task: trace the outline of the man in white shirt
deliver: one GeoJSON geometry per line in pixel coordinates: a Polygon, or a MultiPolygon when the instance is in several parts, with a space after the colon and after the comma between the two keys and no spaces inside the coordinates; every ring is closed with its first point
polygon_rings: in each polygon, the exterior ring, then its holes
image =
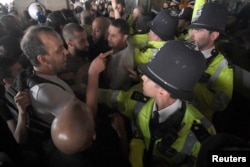
{"type": "Polygon", "coordinates": [[[108,43],[112,50],[113,50],[113,54],[109,57],[110,60],[108,61],[107,68],[107,73],[109,81],[109,86],[111,89],[124,90],[128,89],[131,85],[133,80],[129,77],[129,73],[125,70],[125,67],[129,67],[129,68],[133,69],[134,65],[134,53],[133,48],[129,42],[128,41],[129,26],[127,22],[125,20],[121,19],[115,19],[110,25],[108,29],[108,43]]]}
{"type": "Polygon", "coordinates": [[[33,65],[34,74],[42,78],[49,80],[54,83],[41,83],[34,86],[29,90],[31,100],[31,104],[35,111],[35,115],[42,120],[49,124],[53,121],[54,117],[63,109],[66,104],[72,101],[75,97],[75,96],[71,88],[62,80],[58,78],[57,74],[65,69],[66,65],[66,56],[69,52],[64,48],[63,41],[59,34],[50,27],[42,26],[31,26],[27,31],[23,37],[21,41],[21,48],[24,53],[33,65]]]}

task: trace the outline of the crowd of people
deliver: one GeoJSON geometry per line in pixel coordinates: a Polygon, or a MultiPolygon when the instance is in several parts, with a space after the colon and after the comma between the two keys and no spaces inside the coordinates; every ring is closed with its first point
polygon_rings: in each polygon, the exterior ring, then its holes
{"type": "Polygon", "coordinates": [[[27,11],[23,13],[26,18],[20,18],[17,12],[10,11],[0,17],[0,74],[1,86],[0,113],[0,166],[44,166],[53,167],[57,166],[126,167],[153,167],[164,166],[168,167],[189,166],[205,167],[209,160],[201,161],[207,158],[207,148],[216,149],[235,147],[250,147],[247,143],[250,138],[248,133],[240,135],[229,132],[227,127],[235,114],[231,108],[234,92],[234,74],[233,65],[237,51],[247,56],[249,52],[249,28],[250,18],[249,5],[239,6],[230,11],[223,5],[216,2],[208,2],[203,5],[194,13],[195,0],[189,0],[187,4],[181,8],[181,0],[165,0],[161,9],[156,13],[147,11],[144,6],[137,5],[130,14],[126,10],[126,4],[124,0],[99,1],[89,0],[84,3],[77,1],[72,1],[72,8],[53,11],[46,11],[45,19],[31,19],[27,11]],[[16,114],[11,108],[6,94],[15,88],[16,84],[16,93],[12,100],[16,109],[16,114]],[[26,86],[18,84],[22,80],[26,80],[22,82],[26,86]],[[21,78],[24,74],[26,79],[21,78]]]}

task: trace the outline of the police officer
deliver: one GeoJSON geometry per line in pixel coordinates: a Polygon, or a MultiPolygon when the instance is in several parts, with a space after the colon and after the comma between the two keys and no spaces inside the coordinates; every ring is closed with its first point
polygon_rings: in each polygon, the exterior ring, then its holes
{"type": "MultiPolygon", "coordinates": [[[[110,107],[115,108],[123,114],[131,118],[135,124],[135,131],[142,139],[140,144],[144,145],[146,151],[144,155],[144,166],[159,162],[173,166],[177,166],[184,163],[187,158],[191,160],[198,155],[201,143],[204,139],[212,134],[215,134],[215,130],[212,124],[196,109],[190,104],[185,102],[192,100],[192,92],[195,84],[201,76],[205,68],[205,60],[203,56],[200,52],[193,49],[195,47],[191,43],[171,40],[165,44],[153,58],[150,63],[140,65],[139,69],[142,73],[143,86],[139,84],[128,91],[103,90],[99,90],[99,102],[108,104],[110,107]]],[[[91,65],[89,74],[89,85],[93,88],[93,85],[96,85],[96,73],[92,72],[94,68],[96,70],[103,67],[99,64],[95,64],[100,56],[91,65]]],[[[92,97],[96,97],[95,93],[95,89],[87,91],[92,93],[92,97]]],[[[88,100],[88,104],[93,106],[93,98],[88,100]]],[[[137,153],[137,162],[141,160],[137,153]]]]}
{"type": "Polygon", "coordinates": [[[189,7],[184,7],[186,8],[182,8],[181,12],[179,14],[178,20],[179,18],[177,32],[176,38],[179,40],[187,40],[189,36],[187,27],[190,25],[193,12],[193,8],[189,7]]]}
{"type": "Polygon", "coordinates": [[[173,40],[175,35],[176,29],[177,31],[178,20],[176,17],[172,16],[169,10],[165,9],[162,9],[158,14],[149,24],[150,31],[149,32],[148,44],[144,47],[140,49],[136,48],[135,51],[135,66],[137,66],[140,64],[144,64],[149,62],[151,57],[162,47],[165,42],[169,40],[173,40]]]}
{"type": "Polygon", "coordinates": [[[150,16],[146,15],[140,15],[137,20],[135,24],[135,34],[132,35],[130,39],[132,40],[132,43],[134,47],[140,49],[144,48],[147,44],[147,43],[149,36],[149,28],[148,23],[152,20],[150,16]]]}
{"type": "Polygon", "coordinates": [[[227,19],[227,10],[221,5],[217,3],[205,3],[197,12],[189,27],[192,28],[190,35],[190,39],[194,41],[197,45],[203,54],[207,61],[207,67],[203,76],[199,83],[195,87],[194,91],[195,99],[193,103],[208,119],[212,120],[214,113],[218,111],[222,111],[226,108],[230,101],[232,97],[233,87],[233,70],[230,66],[230,64],[223,54],[218,51],[215,47],[215,42],[218,38],[220,34],[224,33],[225,28],[227,19]]]}

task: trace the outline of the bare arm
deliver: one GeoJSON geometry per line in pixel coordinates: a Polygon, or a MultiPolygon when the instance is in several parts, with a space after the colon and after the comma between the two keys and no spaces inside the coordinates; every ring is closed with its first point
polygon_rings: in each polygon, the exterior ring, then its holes
{"type": "Polygon", "coordinates": [[[93,60],[89,68],[88,75],[87,96],[86,94],[87,99],[86,102],[87,104],[93,112],[95,116],[97,111],[98,95],[98,90],[99,74],[105,69],[106,65],[106,57],[113,53],[111,52],[113,51],[108,51],[106,52],[102,54],[102,53],[97,57],[93,60]]]}
{"type": "Polygon", "coordinates": [[[17,94],[14,98],[16,104],[18,109],[18,118],[17,123],[15,120],[11,120],[7,121],[8,126],[10,129],[17,143],[21,144],[25,144],[27,142],[28,134],[28,130],[26,127],[27,121],[27,114],[26,110],[27,108],[30,104],[30,100],[28,92],[24,91],[21,91],[17,93],[17,94]]]}
{"type": "Polygon", "coordinates": [[[128,157],[129,151],[129,147],[127,133],[125,126],[124,119],[120,114],[116,113],[114,113],[110,114],[110,115],[112,122],[112,126],[116,132],[120,140],[120,149],[121,153],[123,156],[123,157],[127,159],[128,157]]]}
{"type": "Polygon", "coordinates": [[[115,19],[121,18],[121,16],[117,8],[117,4],[116,0],[112,0],[111,3],[112,3],[112,7],[114,11],[115,17],[115,19]]]}

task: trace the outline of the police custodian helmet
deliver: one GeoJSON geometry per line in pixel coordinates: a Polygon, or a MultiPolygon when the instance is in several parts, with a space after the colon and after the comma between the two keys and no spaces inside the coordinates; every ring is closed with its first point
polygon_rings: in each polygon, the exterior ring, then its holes
{"type": "Polygon", "coordinates": [[[149,24],[150,29],[158,36],[163,40],[165,41],[169,40],[173,40],[177,29],[178,23],[178,18],[175,17],[171,15],[170,10],[166,9],[162,9],[157,15],[149,24]]]}
{"type": "Polygon", "coordinates": [[[228,12],[226,8],[222,5],[218,3],[206,3],[198,10],[197,10],[196,14],[191,23],[189,27],[188,25],[188,28],[203,28],[212,31],[217,31],[223,33],[225,32],[225,29],[227,20],[227,16],[228,12]]]}
{"type": "Polygon", "coordinates": [[[206,61],[204,57],[201,52],[194,49],[195,45],[189,42],[185,41],[178,41],[173,40],[166,42],[166,44],[160,48],[160,49],[152,59],[150,63],[146,64],[139,65],[139,71],[146,76],[166,90],[175,97],[180,99],[184,101],[192,101],[192,94],[194,86],[197,83],[204,71],[206,66],[206,61]]]}

